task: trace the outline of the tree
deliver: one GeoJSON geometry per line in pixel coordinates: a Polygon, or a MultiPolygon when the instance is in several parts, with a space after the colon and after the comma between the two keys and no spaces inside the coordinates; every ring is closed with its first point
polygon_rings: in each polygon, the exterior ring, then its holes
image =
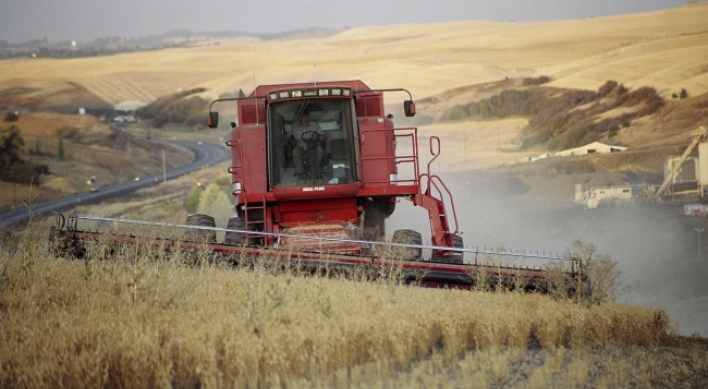
{"type": "Polygon", "coordinates": [[[215,183],[211,183],[206,188],[199,201],[199,204],[197,208],[197,213],[204,214],[214,217],[217,226],[225,226],[233,213],[233,207],[226,193],[215,183]]]}
{"type": "Polygon", "coordinates": [[[25,143],[19,129],[14,124],[8,128],[4,128],[0,129],[0,170],[5,170],[11,167],[15,163],[20,160],[19,155],[20,150],[25,143]]]}
{"type": "Polygon", "coordinates": [[[49,170],[47,165],[38,165],[31,162],[23,161],[19,156],[19,152],[25,143],[19,129],[14,124],[8,128],[0,128],[0,178],[9,182],[36,183],[40,174],[47,174],[49,170]]]}
{"type": "Polygon", "coordinates": [[[688,97],[688,94],[685,88],[682,88],[680,92],[679,98],[682,99],[684,99],[688,97]]]}
{"type": "Polygon", "coordinates": [[[185,199],[183,204],[188,213],[192,214],[197,212],[197,209],[199,205],[202,192],[201,187],[195,185],[191,190],[185,199]]]}
{"type": "Polygon", "coordinates": [[[19,120],[19,114],[15,113],[17,112],[10,111],[5,114],[4,120],[7,122],[15,122],[19,120]]]}
{"type": "Polygon", "coordinates": [[[59,139],[58,152],[58,156],[60,160],[64,160],[65,158],[65,153],[63,143],[63,139],[61,138],[59,139]]]}

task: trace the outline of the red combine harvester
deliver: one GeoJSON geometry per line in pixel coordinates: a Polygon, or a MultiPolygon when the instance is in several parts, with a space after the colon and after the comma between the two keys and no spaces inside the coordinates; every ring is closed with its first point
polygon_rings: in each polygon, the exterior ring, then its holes
{"type": "MultiPolygon", "coordinates": [[[[235,103],[239,121],[232,124],[232,137],[227,143],[232,152],[231,172],[236,216],[230,219],[226,228],[216,228],[212,216],[191,214],[184,225],[180,225],[72,215],[66,228],[63,218],[54,236],[61,238],[63,250],[79,258],[86,254],[86,243],[104,240],[107,233],[78,229],[78,220],[105,223],[127,223],[186,229],[185,239],[153,239],[154,244],[164,248],[206,252],[235,262],[276,260],[311,269],[399,269],[404,280],[431,286],[470,288],[479,283],[482,275],[486,284],[545,291],[549,287],[551,271],[542,266],[512,266],[480,262],[479,257],[496,256],[555,261],[567,281],[572,284],[579,276],[575,259],[555,255],[533,254],[464,248],[451,194],[439,176],[430,172],[431,163],[440,154],[440,140],[436,136],[429,139],[430,160],[425,171],[420,170],[417,128],[395,128],[391,116],[385,114],[383,93],[404,92],[410,98],[403,103],[405,117],[415,116],[415,103],[406,89],[372,89],[356,80],[258,86],[250,95],[215,100],[210,106],[207,123],[211,129],[219,125],[219,114],[211,108],[216,104],[235,103]],[[420,232],[409,229],[395,230],[387,240],[386,221],[402,198],[428,211],[432,242],[424,245],[420,232]],[[225,232],[223,241],[216,242],[216,230],[225,232]]],[[[110,242],[135,243],[137,236],[111,233],[110,242]]]]}

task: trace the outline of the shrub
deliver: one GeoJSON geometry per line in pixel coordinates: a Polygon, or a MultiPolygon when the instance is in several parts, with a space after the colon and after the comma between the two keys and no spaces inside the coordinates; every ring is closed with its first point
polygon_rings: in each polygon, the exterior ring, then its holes
{"type": "Polygon", "coordinates": [[[0,170],[7,169],[20,159],[18,154],[20,150],[25,143],[18,126],[12,125],[9,127],[0,129],[0,170]]]}
{"type": "Polygon", "coordinates": [[[578,269],[581,274],[586,274],[591,282],[592,290],[591,301],[599,303],[614,301],[630,289],[623,285],[623,281],[617,261],[613,260],[607,255],[599,253],[594,245],[580,240],[573,241],[571,250],[569,254],[579,260],[578,269]]]}
{"type": "Polygon", "coordinates": [[[4,121],[9,122],[15,122],[19,120],[19,114],[13,111],[9,111],[11,112],[7,112],[4,117],[4,121]]]}
{"type": "Polygon", "coordinates": [[[27,184],[35,184],[39,183],[39,178],[40,174],[49,174],[49,167],[45,164],[35,164],[31,162],[19,160],[11,165],[10,167],[0,170],[0,178],[6,181],[27,184]]]}
{"type": "Polygon", "coordinates": [[[171,123],[192,126],[197,123],[202,123],[204,119],[203,114],[207,104],[205,100],[196,96],[185,98],[184,97],[191,93],[199,93],[202,89],[198,88],[193,90],[188,91],[172,96],[161,99],[153,103],[138,110],[137,113],[143,119],[151,121],[154,127],[159,128],[171,123]]]}
{"type": "Polygon", "coordinates": [[[641,87],[636,90],[630,93],[627,101],[623,105],[630,107],[644,102],[649,103],[661,98],[657,93],[655,89],[651,87],[641,87]]]}
{"type": "Polygon", "coordinates": [[[202,192],[201,188],[195,185],[191,190],[185,199],[183,204],[188,213],[196,213],[198,208],[202,192]]]}
{"type": "Polygon", "coordinates": [[[215,183],[211,183],[206,188],[204,192],[200,197],[199,204],[197,208],[197,213],[202,214],[209,215],[215,218],[217,226],[225,226],[228,220],[233,215],[233,207],[228,197],[222,189],[215,183]]]}
{"type": "Polygon", "coordinates": [[[522,85],[526,86],[537,85],[541,85],[550,82],[550,78],[547,76],[540,76],[536,78],[524,78],[522,82],[522,85]]]}
{"type": "Polygon", "coordinates": [[[626,94],[627,88],[613,80],[609,80],[599,88],[598,93],[598,98],[601,98],[609,96],[613,94],[619,96],[626,94]]]}

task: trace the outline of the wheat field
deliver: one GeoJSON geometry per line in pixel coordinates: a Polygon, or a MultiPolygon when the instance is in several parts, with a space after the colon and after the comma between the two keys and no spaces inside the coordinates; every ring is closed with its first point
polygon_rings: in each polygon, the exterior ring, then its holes
{"type": "Polygon", "coordinates": [[[672,350],[665,346],[671,332],[668,316],[661,310],[616,303],[588,304],[542,295],[499,291],[495,293],[428,289],[401,286],[389,280],[369,281],[313,276],[298,276],[297,271],[269,272],[265,267],[235,268],[202,261],[202,267],[187,266],[184,253],[144,252],[128,246],[111,258],[91,249],[85,262],[56,258],[37,234],[43,233],[32,226],[26,234],[7,238],[0,255],[0,386],[8,388],[116,388],[423,387],[565,387],[669,387],[678,382],[707,382],[708,348],[672,350]]]}

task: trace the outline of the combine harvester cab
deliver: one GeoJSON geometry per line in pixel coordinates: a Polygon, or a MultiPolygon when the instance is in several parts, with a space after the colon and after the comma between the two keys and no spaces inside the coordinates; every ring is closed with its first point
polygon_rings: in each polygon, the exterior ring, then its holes
{"type": "MultiPolygon", "coordinates": [[[[417,127],[396,128],[384,111],[384,93],[406,93],[409,99],[402,102],[406,117],[415,116],[415,103],[406,89],[372,89],[359,80],[348,81],[271,85],[258,86],[250,95],[216,100],[210,104],[207,123],[211,129],[219,126],[219,113],[213,109],[214,105],[233,104],[238,116],[227,144],[232,150],[232,163],[228,170],[232,177],[234,209],[223,211],[235,214],[224,228],[215,226],[213,216],[191,214],[184,225],[169,225],[158,223],[78,216],[72,216],[67,223],[61,222],[56,236],[63,236],[61,247],[79,257],[83,255],[82,242],[99,240],[101,233],[78,229],[78,220],[91,220],[101,223],[132,223],[186,229],[183,241],[160,238],[154,242],[169,249],[179,246],[183,250],[204,251],[235,262],[275,259],[309,269],[373,269],[377,272],[395,267],[404,281],[439,287],[472,288],[481,283],[530,290],[547,290],[551,281],[559,272],[536,265],[501,265],[480,261],[481,257],[534,259],[558,262],[562,281],[572,285],[581,278],[575,259],[558,256],[465,248],[455,213],[452,195],[439,176],[431,173],[431,165],[441,150],[440,139],[432,136],[428,142],[430,159],[424,172],[420,169],[417,127]],[[428,210],[432,241],[424,245],[420,231],[404,229],[387,234],[386,222],[401,199],[428,210]],[[219,230],[225,232],[224,240],[217,243],[214,233],[219,230]]],[[[131,235],[111,241],[131,242],[137,238],[131,235]]]]}

